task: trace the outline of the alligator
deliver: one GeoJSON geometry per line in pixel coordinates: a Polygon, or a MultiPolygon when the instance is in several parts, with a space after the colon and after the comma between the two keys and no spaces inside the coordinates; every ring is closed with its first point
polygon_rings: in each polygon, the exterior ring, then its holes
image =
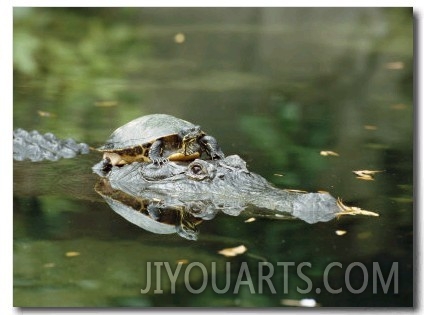
{"type": "MultiPolygon", "coordinates": [[[[241,214],[257,217],[259,216],[278,219],[287,218],[297,218],[309,223],[326,222],[342,215],[354,215],[358,214],[376,216],[376,213],[345,205],[339,200],[327,193],[320,192],[312,193],[280,189],[267,182],[265,178],[248,170],[245,161],[237,155],[232,155],[220,160],[207,160],[197,159],[190,163],[178,162],[170,162],[162,166],[149,163],[136,162],[120,167],[114,166],[108,174],[97,183],[95,189],[115,211],[134,224],[157,233],[176,233],[188,239],[196,239],[197,235],[196,227],[200,222],[214,218],[217,213],[222,212],[228,215],[237,216],[241,214]],[[172,221],[168,215],[173,212],[172,221]]],[[[93,167],[93,171],[102,176],[102,161],[93,167]]]]}
{"type": "MultiPolygon", "coordinates": [[[[241,214],[256,217],[260,216],[277,219],[288,218],[297,218],[309,223],[326,222],[342,215],[363,215],[378,216],[378,214],[358,208],[345,206],[340,199],[336,199],[328,193],[321,192],[311,193],[281,189],[274,186],[261,176],[248,170],[245,161],[237,155],[231,155],[219,160],[196,159],[191,162],[169,162],[163,165],[157,165],[153,163],[137,162],[121,166],[114,166],[105,174],[103,160],[92,167],[93,171],[101,177],[93,189],[101,195],[113,210],[129,221],[151,232],[165,234],[174,233],[191,240],[197,239],[197,225],[203,221],[213,219],[217,213],[222,212],[228,215],[237,216],[241,214]]],[[[14,132],[14,160],[20,160],[31,157],[33,161],[48,159],[55,160],[62,157],[70,158],[78,154],[88,153],[86,144],[79,144],[70,139],[62,140],[55,137],[51,134],[41,135],[36,132],[26,132],[20,129],[14,132]],[[67,154],[55,154],[63,151],[67,154]]]]}

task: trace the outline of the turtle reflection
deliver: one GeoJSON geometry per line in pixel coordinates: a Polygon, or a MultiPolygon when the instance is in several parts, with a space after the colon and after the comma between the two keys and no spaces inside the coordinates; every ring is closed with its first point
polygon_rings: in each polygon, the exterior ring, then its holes
{"type": "Polygon", "coordinates": [[[169,234],[176,233],[182,237],[191,240],[196,240],[198,236],[198,231],[196,226],[203,221],[201,218],[193,216],[184,206],[172,206],[164,204],[162,201],[148,198],[136,197],[117,189],[112,188],[108,179],[102,178],[95,184],[95,191],[100,194],[113,210],[130,222],[148,231],[158,234],[169,234]]]}

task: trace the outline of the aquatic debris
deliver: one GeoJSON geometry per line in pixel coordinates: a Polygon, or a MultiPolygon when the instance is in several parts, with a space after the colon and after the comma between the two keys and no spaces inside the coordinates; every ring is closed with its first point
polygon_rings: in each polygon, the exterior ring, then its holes
{"type": "Polygon", "coordinates": [[[67,257],[75,257],[80,255],[80,252],[72,251],[68,251],[70,252],[66,252],[65,255],[67,257]]]}
{"type": "Polygon", "coordinates": [[[374,180],[374,174],[384,172],[383,170],[359,170],[355,171],[351,171],[356,175],[357,175],[356,179],[367,180],[374,180]]]}
{"type": "Polygon", "coordinates": [[[281,177],[285,176],[282,174],[276,173],[272,174],[275,176],[281,177]]]}
{"type": "Polygon", "coordinates": [[[336,230],[335,233],[336,235],[341,236],[345,235],[347,232],[348,231],[342,230],[336,230]]]}
{"type": "Polygon", "coordinates": [[[320,151],[320,155],[325,156],[339,156],[339,154],[333,151],[320,151]]]}
{"type": "Polygon", "coordinates": [[[247,249],[244,245],[241,245],[236,247],[230,248],[226,248],[219,251],[218,252],[218,253],[227,257],[233,257],[244,253],[248,250],[247,249]]]}
{"type": "Polygon", "coordinates": [[[37,112],[40,117],[56,117],[56,115],[52,113],[45,111],[38,110],[37,112]]]}
{"type": "Polygon", "coordinates": [[[243,222],[247,223],[250,223],[256,221],[256,218],[252,217],[250,218],[249,218],[243,222]]]}
{"type": "Polygon", "coordinates": [[[341,211],[342,212],[337,213],[336,216],[338,218],[343,215],[359,215],[374,216],[378,217],[379,215],[378,213],[366,210],[362,210],[361,208],[357,207],[350,207],[344,204],[340,198],[337,199],[337,204],[341,211]]]}
{"type": "Polygon", "coordinates": [[[114,100],[104,100],[102,101],[96,101],[94,104],[94,106],[99,107],[113,107],[118,105],[118,102],[114,100]]]}
{"type": "Polygon", "coordinates": [[[397,103],[399,104],[395,104],[391,105],[391,109],[396,110],[405,110],[407,107],[407,105],[402,103],[397,103]]]}
{"type": "Polygon", "coordinates": [[[288,306],[307,307],[314,307],[321,306],[313,299],[303,299],[299,300],[291,299],[283,299],[279,302],[283,305],[288,306]]]}
{"type": "Polygon", "coordinates": [[[189,262],[189,260],[185,259],[180,259],[176,261],[178,264],[188,264],[189,262]]]}
{"type": "Polygon", "coordinates": [[[373,125],[364,125],[364,129],[369,130],[377,130],[378,129],[377,126],[373,125]]]}
{"type": "Polygon", "coordinates": [[[321,190],[319,190],[316,192],[323,194],[331,194],[327,191],[321,190]]]}
{"type": "Polygon", "coordinates": [[[396,61],[394,62],[389,62],[385,64],[385,68],[391,70],[400,70],[404,68],[404,63],[400,61],[396,61]]]}
{"type": "Polygon", "coordinates": [[[179,32],[180,33],[175,34],[174,39],[175,43],[180,44],[184,43],[185,41],[185,35],[183,33],[179,32]]]}

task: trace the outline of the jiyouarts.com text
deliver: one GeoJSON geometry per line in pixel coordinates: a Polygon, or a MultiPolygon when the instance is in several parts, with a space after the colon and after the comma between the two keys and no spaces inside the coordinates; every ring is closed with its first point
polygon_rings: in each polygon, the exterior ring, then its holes
{"type": "Polygon", "coordinates": [[[385,293],[398,294],[399,288],[399,281],[398,262],[393,262],[390,270],[382,271],[378,262],[366,265],[360,262],[352,262],[346,265],[339,262],[331,262],[322,269],[320,282],[309,276],[313,264],[309,262],[278,262],[273,264],[268,262],[258,262],[254,265],[243,262],[235,264],[230,262],[222,263],[211,262],[207,264],[196,262],[172,264],[168,262],[147,262],[144,267],[146,277],[140,290],[142,294],[150,293],[163,294],[165,289],[163,283],[168,282],[166,291],[175,294],[177,289],[185,288],[189,292],[193,294],[199,294],[205,291],[208,287],[218,294],[232,293],[236,294],[243,288],[247,288],[253,294],[261,294],[265,292],[273,294],[286,294],[293,289],[301,294],[320,293],[324,290],[332,294],[339,294],[347,291],[354,294],[359,294],[368,289],[375,293],[385,293]],[[336,283],[330,279],[335,275],[340,279],[336,283]],[[291,280],[297,283],[294,287],[290,285],[291,280]],[[319,287],[313,283],[320,283],[319,287]]]}

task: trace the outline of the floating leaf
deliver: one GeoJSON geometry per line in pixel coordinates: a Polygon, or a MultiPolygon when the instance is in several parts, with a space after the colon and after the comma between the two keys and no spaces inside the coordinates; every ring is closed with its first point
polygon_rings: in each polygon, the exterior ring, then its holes
{"type": "Polygon", "coordinates": [[[321,190],[316,191],[319,193],[325,194],[329,194],[329,192],[327,191],[321,190]]]}
{"type": "Polygon", "coordinates": [[[372,181],[374,180],[374,177],[370,175],[365,175],[361,176],[357,176],[356,178],[358,179],[372,181]]]}
{"type": "Polygon", "coordinates": [[[247,249],[244,245],[241,245],[236,247],[230,248],[226,248],[219,251],[218,252],[218,253],[227,257],[233,257],[244,253],[248,250],[247,249]]]}
{"type": "Polygon", "coordinates": [[[374,180],[374,176],[373,175],[377,173],[383,172],[385,171],[377,170],[359,170],[355,171],[351,171],[357,176],[356,178],[363,180],[374,180]]]}
{"type": "Polygon", "coordinates": [[[339,156],[339,154],[333,151],[320,151],[320,155],[325,156],[339,156]]]}
{"type": "Polygon", "coordinates": [[[360,209],[362,208],[345,206],[340,198],[337,199],[337,204],[339,207],[341,211],[335,215],[338,217],[339,217],[343,215],[358,215],[375,216],[379,216],[379,214],[371,211],[365,210],[360,209]]]}
{"type": "Polygon", "coordinates": [[[175,43],[180,44],[184,43],[185,41],[185,36],[184,34],[180,32],[180,33],[175,34],[174,39],[175,43]]]}
{"type": "Polygon", "coordinates": [[[75,251],[69,251],[71,252],[66,252],[65,256],[68,257],[75,257],[80,255],[80,253],[75,251]]]}
{"type": "Polygon", "coordinates": [[[400,61],[396,61],[394,62],[389,62],[385,64],[385,68],[391,70],[399,70],[404,68],[404,63],[400,61]]]}
{"type": "Polygon", "coordinates": [[[371,125],[364,125],[364,129],[369,130],[377,130],[378,129],[377,126],[371,125]]]}
{"type": "Polygon", "coordinates": [[[405,110],[407,107],[407,105],[400,103],[399,104],[395,104],[391,105],[391,109],[396,110],[405,110]]]}
{"type": "Polygon", "coordinates": [[[313,299],[303,299],[299,300],[291,299],[283,299],[279,302],[283,305],[289,306],[306,307],[314,307],[321,306],[313,299]]]}
{"type": "Polygon", "coordinates": [[[189,260],[185,259],[180,259],[176,261],[178,264],[188,264],[189,262],[189,260]]]}
{"type": "Polygon", "coordinates": [[[40,117],[55,117],[56,115],[52,113],[45,111],[38,110],[37,112],[40,117]]]}
{"type": "Polygon", "coordinates": [[[118,104],[118,102],[113,100],[105,100],[103,101],[97,101],[93,104],[97,107],[110,107],[117,106],[118,104]]]}

